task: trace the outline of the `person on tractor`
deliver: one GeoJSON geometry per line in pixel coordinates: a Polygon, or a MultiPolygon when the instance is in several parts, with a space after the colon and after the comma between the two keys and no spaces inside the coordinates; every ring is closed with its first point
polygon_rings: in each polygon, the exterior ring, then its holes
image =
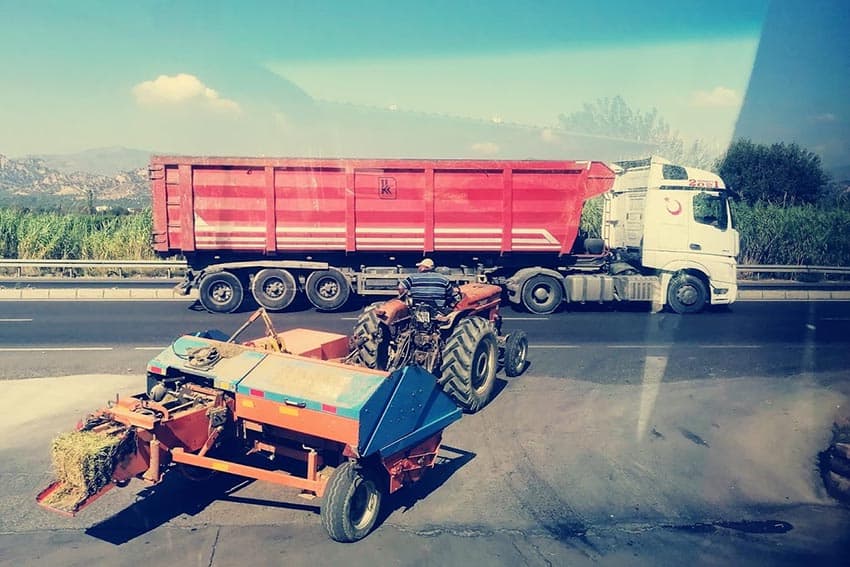
{"type": "Polygon", "coordinates": [[[414,303],[427,303],[436,307],[441,311],[452,307],[461,299],[461,295],[456,285],[447,277],[433,270],[436,264],[429,258],[425,258],[416,264],[417,273],[411,275],[399,284],[399,299],[409,298],[414,303]]]}

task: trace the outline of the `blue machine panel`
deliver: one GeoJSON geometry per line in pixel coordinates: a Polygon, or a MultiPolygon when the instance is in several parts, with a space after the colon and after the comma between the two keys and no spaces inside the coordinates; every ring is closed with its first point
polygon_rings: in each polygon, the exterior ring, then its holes
{"type": "Polygon", "coordinates": [[[238,345],[192,336],[182,336],[150,361],[149,365],[157,366],[164,369],[169,368],[212,379],[214,387],[225,390],[235,392],[239,382],[255,368],[268,355],[264,353],[243,348],[238,345]],[[208,366],[195,364],[190,359],[190,354],[206,347],[215,347],[219,353],[220,357],[215,363],[208,366]]]}

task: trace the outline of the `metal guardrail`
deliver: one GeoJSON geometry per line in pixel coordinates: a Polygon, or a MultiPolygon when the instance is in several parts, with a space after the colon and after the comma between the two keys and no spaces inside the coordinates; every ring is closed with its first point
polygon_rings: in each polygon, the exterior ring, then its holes
{"type": "MultiPolygon", "coordinates": [[[[26,259],[0,259],[0,268],[11,268],[17,270],[19,277],[22,269],[27,267],[38,268],[46,268],[79,269],[94,268],[115,269],[120,275],[125,269],[136,270],[166,270],[170,278],[172,270],[184,270],[188,267],[185,261],[171,260],[138,261],[128,260],[117,261],[107,260],[72,260],[68,259],[56,260],[26,259]]],[[[838,266],[794,265],[739,265],[737,269],[739,273],[798,273],[850,275],[850,267],[838,266]]]]}

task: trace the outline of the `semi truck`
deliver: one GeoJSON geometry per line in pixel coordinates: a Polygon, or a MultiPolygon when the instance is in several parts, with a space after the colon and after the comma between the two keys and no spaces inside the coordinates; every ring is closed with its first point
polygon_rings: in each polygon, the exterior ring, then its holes
{"type": "Polygon", "coordinates": [[[185,278],[177,287],[186,294],[197,288],[201,305],[211,312],[234,312],[249,298],[269,311],[284,310],[303,295],[317,310],[336,311],[352,297],[392,295],[419,259],[427,255],[453,280],[501,285],[507,300],[537,314],[549,314],[565,303],[651,302],[656,310],[666,307],[678,313],[699,312],[708,304],[732,304],[737,297],[736,260],[740,244],[728,201],[733,195],[720,177],[708,171],[677,165],[658,157],[615,163],[573,160],[482,160],[247,158],[152,156],[149,171],[152,193],[154,250],[165,257],[181,253],[189,263],[185,278]],[[578,229],[585,201],[603,195],[601,238],[589,238],[578,229]]]}

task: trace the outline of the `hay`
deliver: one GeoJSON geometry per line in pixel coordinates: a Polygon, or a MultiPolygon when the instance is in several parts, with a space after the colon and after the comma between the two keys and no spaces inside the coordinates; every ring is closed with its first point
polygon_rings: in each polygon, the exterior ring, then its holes
{"type": "Polygon", "coordinates": [[[72,513],[87,498],[96,493],[111,482],[114,471],[121,456],[120,448],[125,437],[122,433],[112,434],[97,433],[89,431],[77,431],[60,435],[54,439],[52,446],[52,459],[54,472],[60,484],[59,488],[44,499],[43,504],[72,513]]]}

